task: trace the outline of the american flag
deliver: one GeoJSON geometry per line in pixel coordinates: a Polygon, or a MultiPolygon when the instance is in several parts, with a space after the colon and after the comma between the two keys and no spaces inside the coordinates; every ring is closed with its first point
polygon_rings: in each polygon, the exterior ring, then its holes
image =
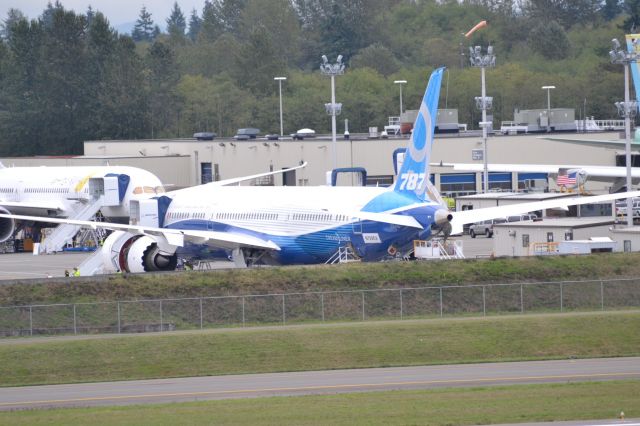
{"type": "Polygon", "coordinates": [[[572,176],[566,173],[564,174],[559,174],[557,178],[557,185],[560,186],[568,186],[575,185],[576,183],[576,176],[575,172],[572,176]]]}

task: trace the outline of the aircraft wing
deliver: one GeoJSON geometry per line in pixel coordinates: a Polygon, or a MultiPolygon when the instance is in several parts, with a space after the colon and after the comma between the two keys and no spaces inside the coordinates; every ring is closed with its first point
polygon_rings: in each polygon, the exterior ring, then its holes
{"type": "MultiPolygon", "coordinates": [[[[612,178],[622,178],[626,177],[626,167],[614,166],[598,166],[576,165],[546,165],[524,164],[488,164],[487,168],[489,172],[510,172],[533,173],[541,173],[558,174],[561,169],[574,170],[580,170],[586,172],[590,180],[597,180],[602,177],[606,181],[612,178]]],[[[445,167],[449,167],[457,171],[466,171],[481,172],[485,170],[483,164],[471,163],[432,163],[433,166],[445,167]]],[[[632,178],[640,178],[640,168],[636,167],[631,167],[632,178]]]]}
{"type": "Polygon", "coordinates": [[[452,234],[457,234],[463,232],[463,225],[490,219],[501,218],[512,215],[528,213],[528,212],[552,208],[567,208],[573,205],[577,205],[599,203],[621,199],[640,197],[640,191],[629,192],[583,197],[568,197],[542,201],[493,207],[461,211],[451,213],[453,217],[451,222],[452,228],[452,234]]]}
{"type": "Polygon", "coordinates": [[[0,207],[3,207],[12,212],[27,214],[42,214],[46,215],[53,211],[54,212],[64,212],[64,206],[62,203],[53,201],[45,201],[36,203],[32,202],[29,203],[25,202],[17,202],[0,200],[0,207]]]}
{"type": "Polygon", "coordinates": [[[40,222],[77,225],[82,227],[95,229],[99,228],[129,232],[134,234],[158,236],[163,236],[169,244],[176,246],[184,246],[185,241],[204,244],[209,243],[218,247],[231,249],[241,247],[261,248],[265,249],[280,250],[279,246],[273,242],[261,239],[253,236],[240,233],[176,229],[152,227],[127,224],[121,224],[53,218],[20,215],[0,214],[0,217],[40,222]]]}
{"type": "Polygon", "coordinates": [[[415,228],[419,229],[423,229],[423,227],[416,219],[411,216],[372,212],[358,211],[343,211],[339,212],[333,212],[340,214],[363,220],[367,220],[384,223],[415,228]]]}
{"type": "Polygon", "coordinates": [[[287,172],[300,169],[306,167],[308,163],[306,162],[294,167],[268,172],[245,176],[217,181],[211,182],[205,184],[182,189],[168,192],[164,195],[171,196],[178,192],[183,193],[186,191],[192,190],[195,188],[218,187],[219,186],[239,185],[241,182],[262,177],[270,176],[287,172]]]}
{"type": "Polygon", "coordinates": [[[231,185],[238,184],[243,181],[279,174],[299,169],[306,167],[308,163],[306,162],[294,167],[268,172],[252,175],[212,182],[205,184],[211,186],[226,186],[231,185]]]}

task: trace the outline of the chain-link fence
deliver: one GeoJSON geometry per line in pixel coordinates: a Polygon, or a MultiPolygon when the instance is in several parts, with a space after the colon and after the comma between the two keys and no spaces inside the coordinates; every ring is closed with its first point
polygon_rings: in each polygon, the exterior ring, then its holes
{"type": "Polygon", "coordinates": [[[627,309],[640,307],[640,279],[588,281],[429,287],[393,289],[331,291],[299,293],[146,300],[0,307],[0,336],[17,336],[67,334],[124,333],[266,325],[326,322],[407,319],[453,316],[475,316],[504,314],[627,309]]]}

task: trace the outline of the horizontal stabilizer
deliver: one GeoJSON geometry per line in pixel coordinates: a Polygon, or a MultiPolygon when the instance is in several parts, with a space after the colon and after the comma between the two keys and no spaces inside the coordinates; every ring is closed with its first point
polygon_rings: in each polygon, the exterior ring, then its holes
{"type": "Polygon", "coordinates": [[[534,211],[555,208],[565,209],[573,205],[578,205],[600,203],[621,199],[640,197],[640,191],[634,191],[632,192],[618,193],[595,196],[567,197],[535,202],[523,203],[479,209],[452,212],[453,218],[451,222],[452,228],[452,234],[458,234],[463,232],[463,225],[496,218],[504,218],[511,215],[523,214],[534,211]]]}

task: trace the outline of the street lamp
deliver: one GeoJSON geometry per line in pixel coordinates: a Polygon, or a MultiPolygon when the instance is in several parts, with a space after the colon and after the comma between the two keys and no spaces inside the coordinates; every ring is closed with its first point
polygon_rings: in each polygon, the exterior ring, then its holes
{"type": "Polygon", "coordinates": [[[541,86],[542,90],[547,90],[547,132],[550,132],[551,128],[550,121],[551,121],[550,112],[550,90],[557,88],[554,86],[541,86]]]}
{"type": "Polygon", "coordinates": [[[405,80],[395,80],[394,83],[399,85],[400,95],[400,118],[399,116],[400,120],[403,112],[402,89],[402,85],[407,83],[407,81],[405,80]]]}
{"type": "MultiPolygon", "coordinates": [[[[611,63],[624,65],[625,99],[624,103],[619,102],[615,104],[625,121],[625,141],[626,183],[626,190],[631,191],[632,180],[631,175],[631,124],[630,119],[635,116],[638,110],[637,101],[630,102],[629,97],[629,63],[638,61],[638,53],[633,50],[633,52],[629,52],[622,49],[619,41],[615,37],[612,41],[613,49],[609,52],[611,63]]],[[[631,198],[627,198],[627,226],[633,226],[633,202],[631,198]]]]}
{"type": "Polygon", "coordinates": [[[282,96],[282,81],[286,80],[288,78],[286,77],[275,77],[274,80],[278,81],[279,87],[279,96],[280,116],[280,135],[282,138],[283,134],[283,117],[282,96]]]}
{"type": "Polygon", "coordinates": [[[332,64],[329,63],[326,55],[322,55],[323,62],[320,66],[320,70],[322,74],[331,77],[331,103],[324,104],[327,112],[332,118],[332,143],[333,169],[337,169],[337,157],[336,134],[336,115],[340,115],[342,104],[335,102],[335,76],[344,74],[345,63],[344,65],[342,62],[343,55],[339,55],[336,59],[336,63],[332,64]]]}
{"type": "Polygon", "coordinates": [[[488,123],[486,117],[486,110],[492,108],[492,103],[493,97],[486,97],[485,80],[485,68],[490,67],[495,67],[496,56],[493,53],[493,46],[488,46],[484,55],[480,46],[470,47],[469,46],[470,53],[469,58],[472,67],[477,67],[481,69],[481,97],[475,97],[476,106],[482,110],[482,122],[481,122],[483,137],[483,158],[484,162],[483,183],[484,187],[482,192],[488,192],[488,168],[487,145],[487,129],[491,123],[488,123]]]}

